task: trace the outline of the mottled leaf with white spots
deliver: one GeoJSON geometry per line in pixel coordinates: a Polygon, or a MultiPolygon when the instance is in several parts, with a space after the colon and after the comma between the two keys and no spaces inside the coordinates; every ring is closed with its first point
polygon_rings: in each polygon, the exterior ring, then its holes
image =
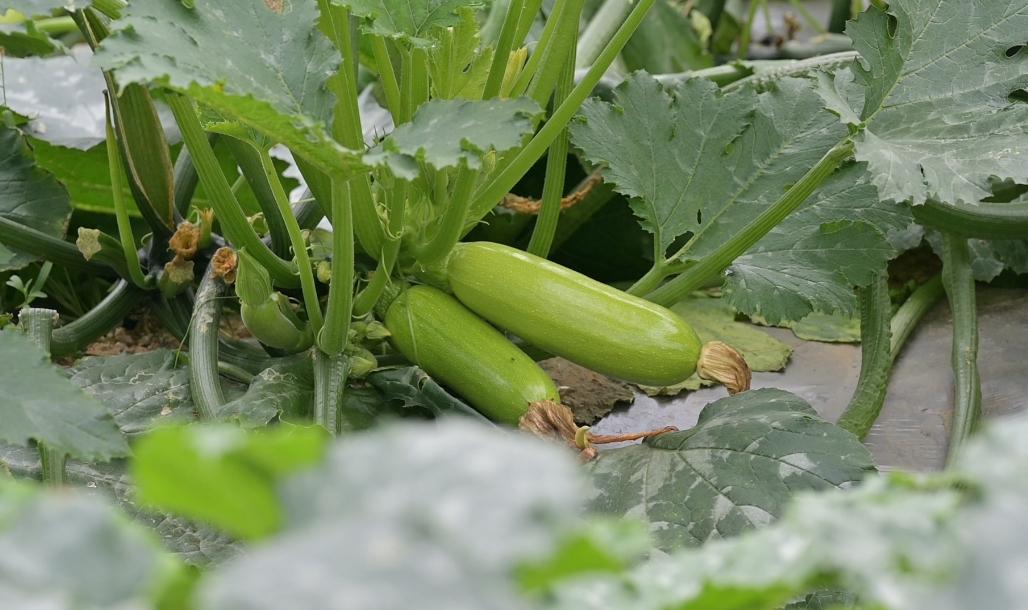
{"type": "Polygon", "coordinates": [[[769,523],[778,517],[796,492],[848,486],[875,469],[868,451],[855,436],[821,419],[805,401],[786,391],[760,388],[708,404],[693,429],[661,435],[642,444],[606,451],[590,466],[596,490],[590,504],[593,512],[644,519],[649,523],[658,547],[667,550],[698,545],[712,539],[731,536],[769,523]]]}

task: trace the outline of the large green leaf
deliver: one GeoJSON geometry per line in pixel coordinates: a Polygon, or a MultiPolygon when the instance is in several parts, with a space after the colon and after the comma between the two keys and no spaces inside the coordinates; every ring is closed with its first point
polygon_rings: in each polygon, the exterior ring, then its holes
{"type": "Polygon", "coordinates": [[[122,18],[112,24],[114,31],[103,43],[96,57],[101,66],[114,72],[119,83],[153,83],[179,91],[217,110],[222,115],[286,145],[328,174],[355,169],[360,165],[358,153],[341,147],[327,133],[334,99],[325,84],[339,66],[340,55],[316,27],[318,14],[316,2],[265,2],[261,0],[227,0],[220,2],[198,2],[192,10],[180,3],[161,0],[133,0],[122,18]]]}
{"type": "Polygon", "coordinates": [[[20,24],[8,24],[2,23],[2,15],[0,15],[0,48],[4,48],[6,58],[32,57],[37,56],[41,57],[66,51],[64,45],[38,29],[34,21],[26,21],[20,24]]]}
{"type": "Polygon", "coordinates": [[[0,481],[0,603],[6,608],[61,610],[105,610],[113,608],[136,609],[150,608],[155,595],[176,569],[175,562],[161,551],[147,531],[131,523],[100,498],[66,490],[40,492],[23,483],[0,481]]]}
{"type": "Polygon", "coordinates": [[[260,372],[253,379],[245,392],[215,409],[217,417],[222,420],[234,422],[245,427],[257,427],[266,425],[280,415],[284,414],[294,417],[307,417],[311,413],[314,396],[313,371],[309,357],[304,354],[293,358],[285,358],[260,372]]]}
{"type": "MultiPolygon", "coordinates": [[[[697,78],[666,89],[648,75],[638,73],[617,88],[613,105],[593,100],[583,107],[582,120],[571,129],[576,143],[592,161],[609,165],[604,175],[619,191],[633,198],[632,204],[645,229],[653,232],[663,254],[675,241],[686,243],[669,257],[684,260],[702,258],[738,232],[774,202],[847,133],[806,80],[782,78],[763,94],[747,89],[724,96],[713,83],[697,78]]],[[[887,238],[895,234],[897,245],[909,245],[899,238],[912,222],[907,211],[879,202],[873,187],[862,181],[863,166],[850,166],[835,174],[817,195],[737,261],[729,271],[727,287],[732,305],[746,314],[759,315],[773,322],[801,319],[812,311],[851,311],[855,305],[852,287],[864,285],[896,252],[887,238]]]]}
{"type": "Polygon", "coordinates": [[[26,134],[53,144],[85,150],[103,142],[105,135],[105,82],[100,70],[91,64],[91,53],[84,44],[73,48],[70,55],[47,58],[5,58],[4,65],[5,86],[2,104],[14,112],[29,118],[24,130],[26,134]]]}
{"type": "Polygon", "coordinates": [[[194,420],[193,408],[189,387],[189,372],[182,364],[176,352],[161,349],[141,354],[129,354],[106,357],[88,357],[80,360],[67,371],[73,383],[101,401],[113,415],[124,434],[134,435],[145,431],[158,424],[182,423],[194,420]]]}
{"type": "Polygon", "coordinates": [[[779,517],[794,494],[806,490],[819,490],[850,485],[874,470],[869,451],[854,436],[821,419],[808,404],[796,396],[780,390],[760,388],[717,401],[705,407],[693,429],[656,436],[643,444],[604,452],[590,467],[596,490],[590,506],[594,512],[647,519],[658,547],[667,550],[697,545],[716,538],[732,536],[766,524],[779,517]]]}
{"type": "MultiPolygon", "coordinates": [[[[49,174],[37,166],[19,131],[12,128],[0,127],[0,219],[23,225],[59,238],[64,238],[71,210],[66,190],[49,174]]],[[[0,244],[0,271],[18,269],[35,259],[13,251],[0,244]]]]}
{"type": "Polygon", "coordinates": [[[245,610],[293,608],[324,610],[335,608],[395,610],[410,608],[413,599],[419,607],[455,610],[502,610],[522,608],[509,579],[512,570],[521,560],[539,556],[552,549],[556,532],[574,518],[581,495],[581,477],[571,454],[528,437],[455,420],[436,424],[396,426],[342,440],[332,449],[324,466],[289,481],[281,491],[292,531],[230,563],[207,581],[200,592],[198,610],[245,610]]]}
{"type": "Polygon", "coordinates": [[[354,15],[365,18],[368,23],[365,30],[375,34],[393,38],[404,38],[416,43],[425,43],[427,35],[434,28],[457,26],[460,21],[461,9],[467,7],[477,7],[485,4],[484,0],[332,0],[334,3],[349,7],[354,15]]]}
{"type": "Polygon", "coordinates": [[[957,0],[891,0],[887,13],[872,7],[846,28],[862,61],[851,71],[841,71],[826,92],[829,103],[847,122],[865,126],[856,137],[856,158],[866,162],[882,199],[923,204],[928,198],[944,202],[975,203],[990,195],[990,186],[996,178],[1028,183],[1028,106],[1012,96],[1028,87],[1028,52],[1024,49],[1028,20],[1028,0],[969,2],[957,0]],[[856,74],[856,82],[864,87],[865,99],[861,113],[846,107],[838,94],[856,74]]]}
{"type": "Polygon", "coordinates": [[[233,426],[216,426],[167,427],[149,434],[136,444],[132,470],[141,504],[207,523],[235,536],[250,539],[266,536],[277,530],[283,522],[283,514],[275,492],[275,481],[292,471],[307,467],[320,461],[326,448],[324,429],[283,426],[261,432],[247,432],[233,426]]]}
{"type": "Polygon", "coordinates": [[[102,404],[67,380],[34,343],[19,331],[0,333],[0,382],[0,440],[24,444],[33,439],[72,456],[87,459],[104,460],[128,454],[129,448],[111,415],[102,404]]]}
{"type": "Polygon", "coordinates": [[[479,169],[486,155],[493,152],[502,153],[521,145],[534,129],[534,118],[542,112],[539,106],[529,98],[471,101],[459,99],[451,100],[433,100],[422,105],[411,122],[400,126],[364,158],[371,164],[388,164],[395,175],[410,179],[418,177],[418,161],[436,169],[453,168],[464,162],[470,169],[479,169]]]}
{"type": "MultiPolygon", "coordinates": [[[[184,360],[177,352],[161,349],[139,354],[129,354],[106,357],[88,357],[77,362],[69,371],[71,380],[104,403],[111,412],[124,433],[132,435],[144,432],[159,424],[183,423],[195,420],[194,407],[189,387],[189,374],[184,360]]],[[[284,413],[294,415],[307,413],[313,396],[313,384],[309,361],[297,357],[278,360],[255,376],[247,388],[233,382],[222,380],[228,401],[215,409],[217,417],[245,427],[261,427],[284,413]]]]}
{"type": "Polygon", "coordinates": [[[483,415],[459,399],[450,394],[421,369],[415,366],[386,369],[374,372],[368,378],[368,382],[381,393],[382,400],[399,405],[403,410],[416,409],[434,417],[455,414],[465,415],[483,421],[487,421],[483,415]]]}

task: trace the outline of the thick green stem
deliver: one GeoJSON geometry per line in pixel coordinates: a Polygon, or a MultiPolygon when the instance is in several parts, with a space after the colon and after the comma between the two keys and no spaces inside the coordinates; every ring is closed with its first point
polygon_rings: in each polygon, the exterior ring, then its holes
{"type": "Polygon", "coordinates": [[[509,191],[561,134],[608,68],[637,29],[655,0],[639,0],[626,20],[586,74],[527,145],[486,185],[478,190],[474,197],[471,210],[471,220],[477,221],[486,215],[509,191]]]}
{"type": "Polygon", "coordinates": [[[0,242],[20,252],[42,258],[60,266],[106,276],[112,275],[110,266],[98,261],[86,261],[82,254],[73,244],[61,239],[42,232],[4,217],[0,217],[0,242]]]}
{"type": "Polygon", "coordinates": [[[882,271],[875,274],[870,285],[859,290],[861,337],[861,368],[855,392],[837,424],[862,439],[867,435],[880,414],[885,398],[892,363],[891,350],[891,303],[886,272],[882,271]]]}
{"type": "MultiPolygon", "coordinates": [[[[518,97],[524,94],[527,90],[542,62],[545,51],[550,45],[554,37],[556,29],[559,25],[562,12],[568,2],[557,2],[553,9],[548,16],[542,32],[533,51],[529,57],[511,90],[510,97],[518,97]]],[[[519,23],[519,29],[524,22],[519,23]]]]}
{"type": "Polygon", "coordinates": [[[536,53],[542,53],[541,63],[527,91],[527,95],[544,107],[550,99],[557,84],[565,70],[566,58],[574,54],[585,0],[560,0],[561,8],[559,14],[550,18],[559,20],[549,44],[544,49],[536,49],[536,53]]]}
{"type": "Polygon", "coordinates": [[[77,30],[77,25],[72,17],[65,16],[60,17],[42,18],[33,20],[33,24],[38,31],[45,33],[51,36],[59,36],[77,30]]]}
{"type": "Polygon", "coordinates": [[[605,0],[600,9],[595,12],[588,25],[583,32],[577,46],[577,55],[575,66],[581,68],[590,66],[596,59],[601,51],[616,32],[618,27],[630,12],[632,7],[632,2],[628,0],[605,0]]]}
{"type": "Polygon", "coordinates": [[[1025,205],[982,202],[975,204],[949,204],[930,200],[923,205],[911,207],[916,221],[926,226],[961,237],[983,239],[1028,239],[1028,212],[1025,205]]]}
{"type": "Polygon", "coordinates": [[[314,423],[323,427],[335,436],[338,432],[339,412],[341,405],[349,370],[348,359],[344,354],[329,355],[313,349],[314,395],[314,408],[313,415],[314,423]]]}
{"type": "Polygon", "coordinates": [[[952,461],[960,452],[964,444],[976,427],[981,416],[981,389],[977,361],[978,345],[979,341],[975,286],[971,265],[972,259],[966,238],[944,234],[942,281],[949,301],[953,322],[952,362],[954,377],[954,406],[947,460],[952,461]]]}
{"type": "Polygon", "coordinates": [[[526,0],[510,0],[495,48],[483,93],[483,99],[489,99],[498,96],[502,84],[510,54],[514,47],[514,38],[522,13],[525,8],[526,0]]]}
{"type": "Polygon", "coordinates": [[[671,274],[671,268],[665,261],[656,261],[652,267],[638,280],[625,291],[629,294],[642,297],[659,288],[663,280],[671,274]]]}
{"type": "Polygon", "coordinates": [[[277,214],[283,220],[298,270],[306,313],[315,337],[323,324],[323,318],[312,266],[303,233],[293,213],[286,193],[279,179],[268,150],[259,150],[258,154],[277,207],[277,214]]]}
{"type": "MultiPolygon", "coordinates": [[[[544,258],[548,257],[560,218],[562,200],[564,192],[569,144],[568,130],[566,128],[552,144],[548,153],[546,172],[540,210],[526,251],[544,258]]],[[[574,74],[575,52],[573,48],[565,60],[565,66],[554,93],[553,104],[558,107],[566,98],[573,86],[574,74]]]]}
{"type": "MultiPolygon", "coordinates": [[[[741,230],[682,274],[647,295],[647,299],[667,307],[682,299],[728,267],[735,259],[743,254],[794,211],[847,159],[852,155],[853,145],[847,138],[835,146],[780,198],[741,230]]],[[[680,258],[682,250],[671,259],[680,258]]]]}
{"type": "Polygon", "coordinates": [[[224,140],[241,171],[243,176],[253,192],[266,222],[271,251],[279,257],[289,261],[290,238],[285,220],[280,210],[271,179],[279,180],[273,165],[270,173],[265,166],[261,153],[252,144],[233,138],[225,138],[224,140]]]}
{"type": "Polygon", "coordinates": [[[110,109],[108,109],[106,124],[106,145],[114,206],[119,238],[129,277],[138,288],[146,288],[151,284],[144,275],[140,264],[127,204],[125,200],[123,187],[127,184],[125,179],[120,151],[115,139],[113,127],[111,123],[110,109]]]}
{"type": "Polygon", "coordinates": [[[187,148],[181,147],[173,168],[175,190],[174,195],[175,206],[179,216],[185,217],[188,212],[199,181],[199,178],[187,148]]]}
{"type": "Polygon", "coordinates": [[[429,266],[443,259],[453,248],[459,240],[463,231],[470,206],[472,193],[478,173],[462,163],[459,167],[453,192],[443,215],[439,220],[436,234],[426,243],[416,248],[415,254],[420,264],[429,266]]]}
{"type": "Polygon", "coordinates": [[[225,399],[219,375],[218,363],[219,359],[219,336],[222,302],[228,292],[228,287],[221,279],[214,276],[212,267],[208,267],[197,289],[196,299],[189,329],[189,357],[190,391],[198,417],[202,420],[213,421],[216,417],[216,409],[225,403],[225,399]]]}
{"type": "Polygon", "coordinates": [[[931,310],[944,294],[941,276],[936,276],[918,287],[899,308],[893,316],[891,324],[891,336],[890,353],[893,360],[897,358],[907,340],[922,318],[931,310]]]}
{"type": "Polygon", "coordinates": [[[402,100],[399,86],[392,60],[387,47],[385,39],[377,35],[369,35],[372,50],[375,70],[378,72],[380,83],[383,89],[386,105],[395,124],[399,125],[402,121],[402,100]]]}
{"type": "Polygon", "coordinates": [[[54,357],[67,356],[78,352],[119,324],[128,314],[132,312],[146,294],[126,280],[119,280],[104,299],[82,316],[71,322],[54,330],[51,338],[50,351],[54,357]]]}
{"type": "Polygon", "coordinates": [[[387,241],[384,247],[382,255],[369,283],[355,298],[353,308],[353,315],[358,318],[366,315],[372,311],[391,279],[391,275],[399,253],[402,235],[408,186],[407,182],[399,181],[397,185],[393,188],[390,196],[387,241]]]}
{"type": "Polygon", "coordinates": [[[276,284],[285,287],[296,287],[299,283],[295,265],[276,256],[253,229],[232,192],[208,139],[201,126],[191,101],[183,96],[171,93],[165,97],[182,134],[183,140],[191,155],[201,182],[210,198],[223,233],[237,248],[244,248],[267,270],[276,284]]]}
{"type": "MultiPolygon", "coordinates": [[[[52,309],[32,308],[24,308],[19,314],[19,325],[27,335],[32,342],[49,355],[51,351],[51,341],[54,323],[58,313],[52,309]]],[[[42,479],[45,484],[52,486],[60,486],[64,484],[66,456],[63,452],[52,449],[39,442],[37,446],[40,455],[42,467],[42,479]]]]}
{"type": "Polygon", "coordinates": [[[346,184],[337,179],[332,182],[333,253],[331,278],[325,323],[320,333],[316,337],[318,347],[330,357],[335,357],[341,354],[346,346],[352,313],[354,272],[354,230],[350,199],[346,184]]]}

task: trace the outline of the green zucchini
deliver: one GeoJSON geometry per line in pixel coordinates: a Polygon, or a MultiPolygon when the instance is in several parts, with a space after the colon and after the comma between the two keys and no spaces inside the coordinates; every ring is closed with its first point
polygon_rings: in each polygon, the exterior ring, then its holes
{"type": "Polygon", "coordinates": [[[598,372],[634,383],[658,386],[672,385],[688,378],[696,369],[702,345],[693,329],[681,318],[667,309],[601,283],[549,261],[501,244],[476,242],[459,244],[447,261],[448,284],[457,298],[470,309],[489,321],[510,331],[536,346],[598,372]]]}
{"type": "Polygon", "coordinates": [[[560,400],[555,384],[537,364],[498,331],[466,308],[450,295],[431,287],[422,285],[412,287],[400,294],[389,306],[385,315],[385,324],[391,335],[391,342],[407,358],[424,369],[428,374],[452,388],[483,414],[496,421],[517,425],[532,403],[560,400]]]}

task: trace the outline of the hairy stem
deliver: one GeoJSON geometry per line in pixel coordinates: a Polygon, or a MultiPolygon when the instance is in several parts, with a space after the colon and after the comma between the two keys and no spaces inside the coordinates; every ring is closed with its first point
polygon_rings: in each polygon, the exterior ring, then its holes
{"type": "Polygon", "coordinates": [[[335,178],[332,185],[333,231],[332,235],[333,253],[331,278],[325,323],[320,333],[316,337],[318,347],[328,355],[334,357],[341,354],[346,345],[352,312],[353,300],[354,265],[354,231],[350,197],[347,185],[335,178]]]}
{"type": "Polygon", "coordinates": [[[942,297],[944,293],[941,276],[935,276],[914,290],[893,316],[891,324],[891,336],[890,353],[893,360],[897,358],[907,340],[923,317],[927,314],[942,297]]]}
{"type": "MultiPolygon", "coordinates": [[[[19,325],[33,343],[48,355],[51,353],[51,341],[54,323],[57,314],[55,310],[39,308],[24,308],[19,314],[19,325]]],[[[52,486],[60,486],[64,484],[65,474],[66,454],[40,443],[36,446],[40,455],[42,467],[42,479],[45,484],[52,486]]]]}
{"type": "Polygon", "coordinates": [[[106,145],[114,206],[119,238],[129,277],[138,288],[147,288],[150,284],[141,269],[128,210],[128,206],[124,196],[123,187],[127,185],[124,174],[122,161],[119,149],[115,140],[114,132],[111,122],[110,108],[108,108],[106,122],[106,145]]]}
{"type": "Polygon", "coordinates": [[[284,189],[279,179],[268,150],[259,150],[258,154],[277,207],[277,214],[283,221],[298,269],[303,298],[308,320],[316,336],[323,324],[323,318],[311,263],[302,231],[293,213],[284,189]]]}
{"type": "Polygon", "coordinates": [[[884,402],[892,363],[891,350],[891,302],[889,294],[887,272],[881,271],[876,273],[870,285],[859,290],[861,337],[861,367],[856,389],[849,403],[836,424],[863,440],[880,414],[884,402]]]}
{"type": "MultiPolygon", "coordinates": [[[[540,211],[531,236],[527,251],[543,258],[548,257],[560,218],[569,147],[569,131],[565,128],[553,143],[549,149],[540,211]]],[[[573,86],[574,76],[575,49],[572,47],[565,60],[565,65],[553,94],[553,105],[558,106],[565,101],[573,86]]],[[[571,37],[576,37],[578,32],[574,32],[571,37]]]]}
{"type": "Polygon", "coordinates": [[[949,234],[944,234],[942,281],[950,304],[953,323],[952,365],[954,376],[954,408],[947,460],[952,461],[960,452],[967,439],[976,428],[981,415],[981,391],[977,360],[979,336],[976,303],[975,283],[971,267],[971,256],[966,239],[949,234]]]}
{"type": "Polygon", "coordinates": [[[222,304],[222,299],[228,294],[228,287],[221,279],[214,276],[212,267],[208,267],[197,289],[195,304],[189,327],[189,357],[190,391],[198,416],[201,420],[214,421],[217,408],[226,403],[219,375],[218,363],[219,359],[219,334],[222,304]]]}
{"type": "Polygon", "coordinates": [[[313,354],[314,390],[314,410],[313,415],[314,423],[323,427],[334,435],[338,433],[339,412],[349,371],[348,360],[344,354],[329,355],[314,349],[313,354]]]}
{"type": "Polygon", "coordinates": [[[499,94],[509,57],[515,43],[514,38],[521,15],[525,8],[526,0],[510,0],[495,47],[482,98],[489,99],[495,97],[499,94]]]}
{"type": "MultiPolygon", "coordinates": [[[[735,259],[743,254],[794,211],[847,159],[852,155],[853,145],[847,138],[835,146],[781,197],[742,229],[708,255],[677,277],[647,295],[649,300],[665,306],[669,306],[682,299],[728,267],[735,259]]],[[[671,259],[677,259],[683,252],[679,253],[671,259]]]]}

